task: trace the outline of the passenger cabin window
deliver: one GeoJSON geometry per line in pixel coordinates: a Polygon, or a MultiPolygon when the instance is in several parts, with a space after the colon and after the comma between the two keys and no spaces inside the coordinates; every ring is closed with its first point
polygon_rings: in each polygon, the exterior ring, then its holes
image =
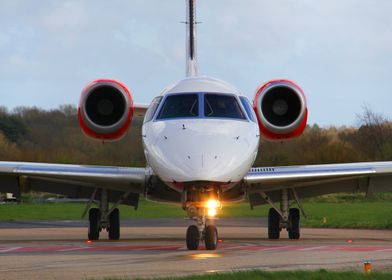
{"type": "Polygon", "coordinates": [[[159,105],[162,98],[163,97],[159,96],[154,98],[146,112],[144,120],[144,123],[151,121],[159,105]]]}
{"type": "Polygon", "coordinates": [[[199,111],[198,94],[178,94],[169,96],[165,99],[161,109],[156,119],[186,118],[197,117],[199,116],[199,111]]]}
{"type": "Polygon", "coordinates": [[[252,122],[256,122],[256,117],[253,109],[252,106],[247,98],[243,96],[241,96],[240,99],[243,106],[244,107],[249,118],[252,122]]]}
{"type": "Polygon", "coordinates": [[[217,94],[204,94],[204,109],[205,117],[218,118],[246,119],[246,118],[237,100],[234,96],[217,94]]]}

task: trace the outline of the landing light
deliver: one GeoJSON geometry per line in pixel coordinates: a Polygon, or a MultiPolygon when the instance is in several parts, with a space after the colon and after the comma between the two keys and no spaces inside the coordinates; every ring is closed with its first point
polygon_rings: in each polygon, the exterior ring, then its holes
{"type": "Polygon", "coordinates": [[[220,202],[216,200],[212,199],[211,199],[206,202],[206,207],[208,210],[207,212],[208,216],[212,217],[216,216],[217,212],[217,208],[220,207],[220,202]]]}
{"type": "Polygon", "coordinates": [[[219,201],[212,199],[211,199],[207,201],[207,208],[211,209],[215,209],[219,207],[220,205],[219,201]]]}
{"type": "Polygon", "coordinates": [[[208,216],[214,217],[217,213],[216,209],[208,209],[208,216]]]}

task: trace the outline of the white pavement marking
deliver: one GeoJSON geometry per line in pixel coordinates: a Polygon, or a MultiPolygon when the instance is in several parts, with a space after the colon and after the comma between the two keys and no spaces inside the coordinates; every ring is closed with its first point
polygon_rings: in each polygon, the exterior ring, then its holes
{"type": "MultiPolygon", "coordinates": [[[[248,247],[252,247],[259,246],[254,244],[248,243],[243,243],[245,244],[237,245],[228,245],[226,248],[225,245],[221,246],[223,245],[218,246],[218,249],[225,250],[242,249],[248,247]]],[[[269,246],[268,248],[270,248],[269,246]]]]}
{"type": "Polygon", "coordinates": [[[1,253],[11,252],[19,249],[23,247],[10,247],[12,248],[8,248],[0,250],[0,254],[1,253]]]}
{"type": "Polygon", "coordinates": [[[295,246],[291,245],[288,245],[286,246],[279,246],[261,249],[256,251],[271,251],[285,249],[290,248],[295,246]]]}
{"type": "Polygon", "coordinates": [[[238,245],[240,246],[235,246],[229,247],[231,246],[227,247],[218,247],[218,249],[223,250],[230,250],[241,249],[247,246],[245,245],[238,245]]]}
{"type": "Polygon", "coordinates": [[[142,248],[137,248],[137,250],[157,250],[171,248],[174,246],[167,246],[161,245],[159,246],[154,246],[142,248]]]}
{"type": "Polygon", "coordinates": [[[329,246],[319,246],[315,247],[312,247],[299,249],[299,251],[309,251],[321,249],[327,248],[329,246]]]}
{"type": "Polygon", "coordinates": [[[392,248],[386,248],[388,249],[383,249],[375,250],[375,252],[385,252],[392,251],[392,248]]]}

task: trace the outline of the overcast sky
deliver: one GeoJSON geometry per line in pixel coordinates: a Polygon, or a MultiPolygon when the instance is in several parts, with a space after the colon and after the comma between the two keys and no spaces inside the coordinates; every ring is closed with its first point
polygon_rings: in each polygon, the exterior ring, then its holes
{"type": "MultiPolygon", "coordinates": [[[[309,124],[317,123],[321,125],[354,125],[363,104],[367,104],[375,111],[392,117],[392,0],[326,0],[322,1],[296,0],[197,0],[197,18],[203,23],[198,26],[198,50],[200,74],[213,76],[230,82],[252,99],[256,88],[264,81],[275,78],[286,78],[294,80],[301,85],[307,96],[309,109],[309,124]]],[[[20,106],[38,106],[46,109],[55,108],[62,104],[77,104],[81,89],[91,80],[102,77],[115,78],[124,82],[130,89],[136,103],[148,103],[166,86],[184,77],[185,27],[181,22],[185,19],[185,0],[95,0],[91,1],[45,0],[0,0],[0,104],[9,108],[20,106]]]]}

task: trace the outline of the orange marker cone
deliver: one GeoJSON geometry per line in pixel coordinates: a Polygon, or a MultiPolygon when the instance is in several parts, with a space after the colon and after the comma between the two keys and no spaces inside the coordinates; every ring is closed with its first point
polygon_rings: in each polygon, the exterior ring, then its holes
{"type": "Polygon", "coordinates": [[[370,260],[365,260],[364,263],[364,272],[366,273],[370,273],[372,270],[372,264],[370,260]]]}

